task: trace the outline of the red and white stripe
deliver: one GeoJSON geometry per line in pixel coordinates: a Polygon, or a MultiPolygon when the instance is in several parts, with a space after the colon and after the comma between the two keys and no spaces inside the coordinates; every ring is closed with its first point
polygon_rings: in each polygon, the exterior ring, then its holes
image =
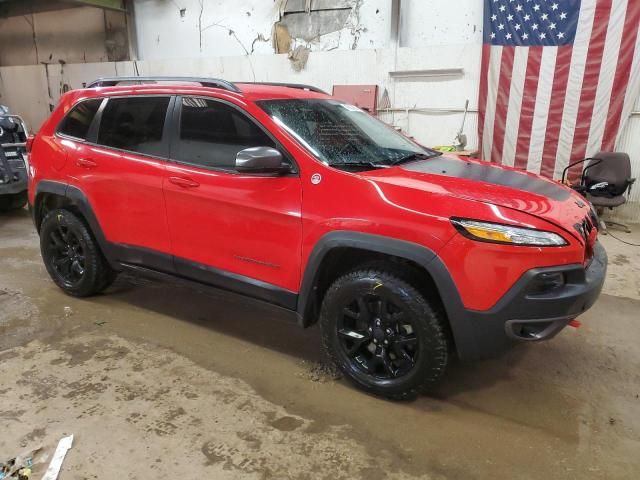
{"type": "MultiPolygon", "coordinates": [[[[480,116],[479,127],[480,151],[483,159],[521,168],[550,177],[559,178],[564,168],[570,163],[594,154],[601,150],[610,151],[615,149],[616,141],[640,92],[640,0],[582,0],[575,41],[572,46],[548,47],[523,47],[483,46],[479,103],[480,116]]],[[[570,175],[574,178],[581,173],[582,165],[572,168],[570,175]]]]}

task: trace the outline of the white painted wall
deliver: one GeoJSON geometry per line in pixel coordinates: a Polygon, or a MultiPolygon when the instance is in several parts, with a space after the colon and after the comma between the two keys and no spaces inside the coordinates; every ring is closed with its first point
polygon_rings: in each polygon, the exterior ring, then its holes
{"type": "MultiPolygon", "coordinates": [[[[344,28],[309,41],[294,37],[292,48],[303,44],[313,52],[305,69],[298,73],[293,71],[285,56],[275,56],[271,40],[273,24],[281,19],[287,3],[283,0],[236,0],[229,9],[229,0],[134,0],[139,58],[156,74],[199,73],[233,79],[308,82],[330,91],[334,84],[374,83],[380,86],[380,92],[387,89],[394,107],[408,110],[380,114],[383,119],[403,129],[426,144],[450,144],[462,122],[462,113],[435,114],[411,110],[423,108],[462,108],[468,98],[471,110],[477,110],[477,86],[479,82],[480,47],[482,40],[482,2],[478,0],[401,0],[400,45],[411,48],[401,48],[396,52],[396,44],[391,41],[392,19],[392,2],[388,0],[357,0],[358,7],[345,23],[344,28]],[[448,67],[463,68],[465,72],[462,77],[392,81],[389,76],[389,71],[448,67]],[[357,50],[359,54],[349,55],[348,50],[357,50]]],[[[466,127],[471,149],[476,146],[477,115],[473,113],[468,116],[466,127]]]]}
{"type": "Polygon", "coordinates": [[[7,105],[12,113],[19,114],[25,119],[30,130],[35,131],[49,114],[49,105],[50,101],[48,93],[49,88],[44,65],[29,65],[27,66],[0,67],[0,104],[7,105]]]}
{"type": "MultiPolygon", "coordinates": [[[[353,0],[357,5],[340,30],[313,39],[293,38],[292,48],[302,44],[313,52],[301,73],[294,71],[286,55],[274,55],[271,39],[273,24],[281,19],[288,2],[283,0],[136,0],[133,4],[139,56],[139,71],[148,73],[210,75],[235,80],[266,80],[313,83],[330,92],[334,84],[374,83],[380,86],[380,93],[387,89],[393,106],[402,110],[381,114],[383,119],[403,129],[426,144],[450,144],[460,126],[462,115],[458,113],[433,114],[415,110],[425,108],[462,108],[468,98],[472,110],[476,110],[480,54],[482,9],[480,0],[402,0],[400,44],[411,48],[399,48],[391,41],[392,19],[392,2],[388,0],[353,0]],[[444,79],[391,80],[389,71],[448,67],[463,68],[465,75],[444,79]]],[[[82,81],[91,81],[101,71],[115,74],[111,62],[99,67],[80,63],[104,61],[104,40],[86,32],[97,32],[103,19],[101,10],[80,8],[34,15],[38,35],[48,47],[46,51],[39,49],[38,62],[49,62],[46,94],[30,105],[13,98],[11,83],[24,74],[22,70],[7,72],[0,86],[0,102],[21,104],[19,110],[37,128],[46,116],[50,105],[55,104],[64,84],[81,87],[72,72],[81,72],[82,81]],[[55,64],[63,58],[67,65],[55,64]]],[[[26,41],[32,34],[29,19],[15,18],[4,21],[9,33],[0,33],[0,37],[20,38],[24,49],[23,58],[35,55],[33,43],[26,41]]],[[[470,114],[466,128],[471,148],[475,147],[476,114],[470,114]]]]}
{"type": "MultiPolygon", "coordinates": [[[[270,41],[274,22],[278,21],[286,4],[285,0],[237,0],[230,9],[228,0],[134,0],[139,59],[150,60],[184,57],[203,57],[237,55],[249,53],[267,54],[274,51],[270,41]]],[[[402,0],[402,9],[400,34],[401,46],[415,48],[438,45],[479,44],[482,40],[482,0],[402,0]]],[[[343,29],[309,41],[294,39],[293,47],[303,44],[313,51],[325,51],[337,49],[376,49],[390,47],[391,19],[391,0],[358,0],[359,8],[350,16],[343,29]]]]}
{"type": "MultiPolygon", "coordinates": [[[[139,56],[141,60],[152,60],[172,58],[225,56],[242,55],[249,53],[265,54],[274,53],[271,41],[273,24],[279,20],[285,2],[280,0],[239,0],[232,2],[228,0],[135,0],[134,6],[139,56]]],[[[310,41],[294,39],[293,47],[302,44],[315,51],[352,48],[357,37],[356,48],[362,49],[381,48],[387,46],[390,34],[391,4],[390,0],[359,0],[361,5],[357,12],[351,15],[343,29],[310,41]]]]}
{"type": "Polygon", "coordinates": [[[416,48],[433,45],[482,44],[483,10],[483,0],[402,0],[401,29],[401,40],[402,46],[416,48]]]}
{"type": "MultiPolygon", "coordinates": [[[[380,114],[382,119],[401,128],[425,145],[451,144],[462,120],[461,113],[430,113],[410,111],[423,108],[463,108],[466,99],[471,100],[470,108],[476,110],[477,87],[479,79],[480,45],[458,45],[424,49],[401,49],[336,50],[328,52],[312,52],[304,70],[297,72],[292,69],[286,54],[226,56],[222,57],[141,61],[135,63],[140,75],[182,75],[209,76],[236,80],[287,82],[312,84],[331,92],[334,84],[378,84],[381,94],[384,89],[388,90],[393,105],[401,107],[401,111],[380,114]],[[388,75],[397,65],[398,69],[451,68],[466,65],[465,74],[444,81],[440,78],[415,81],[394,80],[388,75]]],[[[84,82],[89,82],[101,76],[135,75],[134,62],[81,64],[49,65],[46,71],[44,66],[0,68],[0,103],[6,103],[14,112],[22,114],[33,129],[37,129],[49,114],[48,104],[55,105],[65,84],[73,88],[81,88],[84,82]]],[[[471,149],[476,147],[476,113],[471,113],[465,129],[469,137],[471,149]]]]}
{"type": "MultiPolygon", "coordinates": [[[[271,37],[271,24],[278,19],[278,9],[276,3],[265,1],[235,1],[233,8],[225,7],[223,1],[178,0],[174,2],[154,0],[138,0],[134,3],[139,59],[149,60],[188,57],[206,57],[226,55],[242,55],[252,51],[252,41],[261,33],[266,39],[271,37]],[[184,18],[179,12],[184,8],[184,18]],[[233,31],[236,35],[230,35],[229,30],[233,31]]],[[[254,53],[272,53],[271,43],[257,42],[253,49],[254,53]]]]}

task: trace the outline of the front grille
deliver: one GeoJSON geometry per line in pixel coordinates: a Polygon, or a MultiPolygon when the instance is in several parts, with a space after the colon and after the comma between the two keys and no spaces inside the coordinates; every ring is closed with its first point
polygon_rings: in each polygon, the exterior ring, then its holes
{"type": "Polygon", "coordinates": [[[0,184],[4,184],[21,181],[26,177],[26,164],[24,160],[22,152],[20,149],[12,148],[8,148],[0,152],[0,184]]]}
{"type": "Polygon", "coordinates": [[[26,169],[26,165],[21,155],[19,158],[13,159],[9,158],[8,157],[7,162],[10,168],[15,171],[16,170],[22,170],[26,169]]]}
{"type": "Polygon", "coordinates": [[[583,238],[585,247],[584,256],[584,265],[587,266],[589,265],[594,253],[595,235],[594,229],[597,231],[598,220],[593,212],[591,212],[580,222],[575,224],[574,227],[583,238]]]}
{"type": "Polygon", "coordinates": [[[578,232],[584,240],[586,244],[593,229],[596,228],[594,224],[589,216],[587,216],[580,222],[575,224],[574,227],[578,232]]]}

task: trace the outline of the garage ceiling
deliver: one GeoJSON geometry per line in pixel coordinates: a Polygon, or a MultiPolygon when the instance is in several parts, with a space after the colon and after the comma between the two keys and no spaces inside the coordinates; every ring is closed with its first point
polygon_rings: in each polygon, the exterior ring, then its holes
{"type": "Polygon", "coordinates": [[[89,6],[111,10],[124,11],[124,0],[0,0],[0,17],[7,17],[58,10],[82,6],[89,6]]]}

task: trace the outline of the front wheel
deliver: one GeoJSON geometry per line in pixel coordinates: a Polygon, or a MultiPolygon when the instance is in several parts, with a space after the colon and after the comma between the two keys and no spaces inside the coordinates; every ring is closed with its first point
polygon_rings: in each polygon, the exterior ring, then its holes
{"type": "Polygon", "coordinates": [[[84,297],[98,293],[108,287],[113,281],[116,275],[107,262],[99,248],[97,243],[87,227],[78,217],[68,210],[58,209],[48,213],[42,221],[40,232],[40,242],[41,252],[47,271],[55,283],[66,293],[73,296],[84,297]]]}
{"type": "Polygon", "coordinates": [[[400,399],[412,397],[434,385],[442,376],[448,363],[449,341],[445,331],[444,320],[438,310],[431,305],[417,289],[398,276],[383,270],[372,269],[354,271],[336,280],[327,291],[321,308],[320,321],[324,346],[327,353],[345,375],[358,387],[375,394],[395,399],[400,399]]]}

